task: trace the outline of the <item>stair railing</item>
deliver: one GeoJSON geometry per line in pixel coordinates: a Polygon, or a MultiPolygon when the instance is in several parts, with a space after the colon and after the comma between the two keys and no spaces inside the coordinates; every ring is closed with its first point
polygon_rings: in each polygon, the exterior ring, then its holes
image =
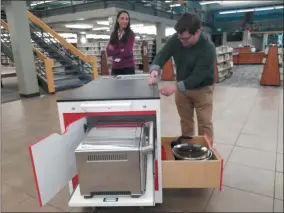
{"type": "MultiPolygon", "coordinates": [[[[70,51],[65,48],[60,42],[49,33],[43,32],[40,26],[37,25],[30,21],[30,27],[32,39],[35,41],[37,40],[46,44],[57,56],[58,57],[65,60],[67,64],[75,69],[82,75],[88,78],[92,75],[93,71],[92,70],[92,65],[89,63],[84,63],[79,57],[75,55],[70,51]]],[[[35,44],[39,44],[36,41],[35,44]]]]}
{"type": "Polygon", "coordinates": [[[54,79],[53,72],[54,61],[46,56],[42,53],[36,48],[33,48],[34,51],[38,59],[41,59],[37,62],[42,64],[41,69],[44,68],[45,72],[42,72],[45,74],[45,78],[47,81],[48,92],[51,93],[55,93],[54,79]]]}
{"type": "MultiPolygon", "coordinates": [[[[33,47],[33,52],[35,53],[36,59],[35,58],[36,71],[39,77],[46,81],[47,82],[48,92],[49,94],[55,93],[54,78],[53,73],[53,69],[54,61],[46,56],[37,49],[38,48],[33,47]]],[[[5,31],[0,34],[4,33],[9,35],[9,26],[5,21],[1,20],[1,25],[5,31]]],[[[4,42],[11,48],[12,48],[11,43],[10,36],[5,36],[4,42]]]]}
{"type": "Polygon", "coordinates": [[[37,25],[38,26],[45,32],[51,34],[55,39],[59,41],[62,46],[67,50],[69,51],[74,55],[78,57],[85,63],[90,63],[92,66],[92,72],[93,78],[95,81],[98,77],[98,76],[97,58],[84,55],[83,53],[74,46],[68,42],[56,32],[52,29],[40,19],[31,13],[32,12],[27,11],[27,15],[30,21],[37,25]]]}

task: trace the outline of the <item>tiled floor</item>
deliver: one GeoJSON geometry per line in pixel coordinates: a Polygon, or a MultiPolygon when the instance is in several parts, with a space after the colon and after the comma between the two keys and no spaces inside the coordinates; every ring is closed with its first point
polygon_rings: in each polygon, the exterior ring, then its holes
{"type": "MultiPolygon", "coordinates": [[[[137,209],[137,208],[102,209],[98,212],[171,212],[175,211],[184,212],[283,212],[283,91],[278,88],[256,88],[234,87],[217,85],[214,100],[215,105],[214,114],[215,133],[216,135],[215,142],[217,149],[225,159],[224,182],[224,188],[222,192],[213,189],[175,190],[165,190],[164,203],[154,208],[137,209]]],[[[56,105],[56,96],[49,96],[12,102],[2,105],[2,211],[51,212],[87,211],[91,209],[72,209],[67,206],[69,193],[67,188],[60,193],[45,207],[40,208],[36,200],[36,194],[27,147],[32,143],[37,141],[52,132],[59,132],[59,124],[56,105]]],[[[180,132],[179,120],[175,106],[173,97],[166,98],[162,97],[162,136],[178,136],[180,132]]]]}

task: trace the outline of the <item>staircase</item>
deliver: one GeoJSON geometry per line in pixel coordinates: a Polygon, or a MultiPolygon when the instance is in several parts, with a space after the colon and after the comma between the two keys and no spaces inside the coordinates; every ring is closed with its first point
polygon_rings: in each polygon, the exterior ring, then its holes
{"type": "MultiPolygon", "coordinates": [[[[48,66],[54,62],[52,60],[46,57],[40,52],[35,48],[33,48],[35,65],[37,75],[39,84],[44,90],[45,92],[50,93],[54,93],[55,91],[53,76],[52,66],[48,66]]],[[[14,61],[11,42],[10,35],[8,27],[8,24],[2,20],[1,21],[1,28],[2,26],[1,33],[1,50],[5,55],[9,57],[11,61],[14,61]]]]}
{"type": "Polygon", "coordinates": [[[4,10],[1,10],[1,20],[5,21],[7,24],[7,19],[6,14],[4,10]]]}
{"type": "Polygon", "coordinates": [[[28,19],[29,17],[30,25],[31,37],[35,45],[44,51],[43,53],[55,61],[54,74],[55,81],[59,80],[60,81],[64,80],[65,83],[73,82],[73,84],[79,86],[84,84],[96,78],[97,74],[97,67],[96,58],[93,58],[86,56],[75,47],[69,43],[64,39],[60,36],[52,29],[42,21],[31,13],[27,11],[28,19]]]}
{"type": "MultiPolygon", "coordinates": [[[[45,67],[46,69],[45,61],[48,60],[48,66],[52,66],[52,73],[47,75],[53,80],[55,92],[67,89],[79,87],[89,82],[97,77],[97,65],[96,58],[92,58],[84,55],[72,45],[61,37],[53,30],[39,19],[29,12],[27,12],[29,22],[32,42],[36,58],[35,59],[37,72],[40,85],[48,90],[45,67]],[[53,58],[53,62],[49,60],[53,58]]],[[[1,38],[1,43],[3,47],[1,51],[5,53],[9,57],[13,57],[10,37],[8,36],[5,41],[1,38]]],[[[8,25],[3,19],[0,26],[7,25],[4,33],[9,35],[8,25]]],[[[2,12],[1,18],[5,19],[7,17],[2,12]]],[[[1,37],[3,37],[4,32],[1,30],[1,37]]]]}
{"type": "Polygon", "coordinates": [[[12,49],[10,38],[10,35],[8,31],[3,28],[2,30],[1,28],[1,52],[2,52],[7,56],[11,59],[10,60],[14,61],[12,49]]]}

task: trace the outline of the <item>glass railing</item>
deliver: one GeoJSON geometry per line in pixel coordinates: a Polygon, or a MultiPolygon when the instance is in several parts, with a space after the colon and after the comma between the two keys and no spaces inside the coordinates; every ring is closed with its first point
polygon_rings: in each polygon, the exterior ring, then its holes
{"type": "Polygon", "coordinates": [[[50,2],[34,6],[29,6],[30,11],[31,11],[35,14],[40,17],[47,17],[56,14],[64,14],[86,10],[90,10],[99,9],[105,8],[113,6],[119,6],[124,8],[122,9],[131,9],[135,11],[138,8],[144,7],[153,10],[154,15],[158,12],[166,12],[172,18],[176,18],[181,12],[177,11],[176,8],[170,7],[170,4],[160,0],[151,0],[153,1],[145,0],[120,0],[122,1],[116,0],[89,0],[79,1],[72,0],[68,1],[62,1],[50,2]]]}
{"type": "Polygon", "coordinates": [[[165,1],[157,0],[86,0],[80,1],[70,0],[68,1],[54,1],[43,4],[29,6],[29,9],[32,13],[41,18],[46,17],[65,14],[86,11],[91,10],[102,9],[112,7],[117,7],[123,9],[135,11],[150,15],[152,15],[175,20],[183,13],[188,11],[198,14],[202,22],[202,23],[209,24],[206,20],[207,19],[205,11],[191,9],[184,5],[176,7],[171,7],[171,5],[165,1]]]}

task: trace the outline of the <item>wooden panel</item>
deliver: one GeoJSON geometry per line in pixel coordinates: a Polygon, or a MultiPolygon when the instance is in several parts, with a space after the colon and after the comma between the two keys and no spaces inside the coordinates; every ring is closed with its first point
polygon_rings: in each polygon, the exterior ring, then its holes
{"type": "Polygon", "coordinates": [[[174,71],[172,59],[171,57],[166,63],[163,68],[162,74],[162,78],[160,78],[164,81],[173,81],[175,80],[174,71]]]}
{"type": "Polygon", "coordinates": [[[108,62],[107,58],[106,53],[105,51],[101,51],[101,75],[110,75],[109,71],[108,62]]]}
{"type": "Polygon", "coordinates": [[[233,63],[236,64],[262,64],[262,61],[265,55],[263,52],[258,52],[254,53],[239,53],[239,55],[233,55],[233,63]]]}
{"type": "Polygon", "coordinates": [[[46,75],[48,90],[48,91],[50,94],[55,93],[54,77],[53,73],[53,69],[54,61],[51,59],[45,59],[44,62],[45,67],[46,75]]]}
{"type": "Polygon", "coordinates": [[[260,83],[261,85],[266,86],[279,86],[281,85],[280,78],[279,66],[278,57],[278,48],[275,46],[273,46],[269,48],[268,54],[264,68],[262,73],[262,77],[260,83]]]}
{"type": "Polygon", "coordinates": [[[250,53],[251,52],[251,48],[249,47],[244,47],[240,48],[233,48],[236,50],[240,53],[250,53]]]}
{"type": "Polygon", "coordinates": [[[214,73],[215,83],[218,83],[219,81],[219,76],[217,64],[217,60],[215,60],[214,65],[214,73]]]}

